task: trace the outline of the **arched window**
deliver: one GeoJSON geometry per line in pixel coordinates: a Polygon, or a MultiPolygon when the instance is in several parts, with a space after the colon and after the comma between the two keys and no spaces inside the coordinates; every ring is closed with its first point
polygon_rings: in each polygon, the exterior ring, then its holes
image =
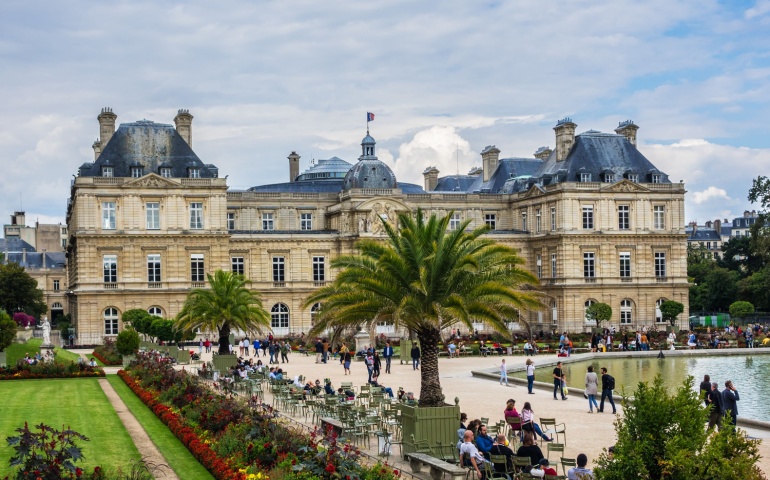
{"type": "Polygon", "coordinates": [[[632,323],[633,311],[633,305],[632,301],[628,299],[623,299],[620,304],[620,323],[623,325],[628,325],[632,323]]]}
{"type": "Polygon", "coordinates": [[[316,321],[317,321],[318,313],[321,307],[321,303],[315,303],[311,308],[310,314],[311,320],[311,325],[315,325],[316,321]]]}
{"type": "Polygon", "coordinates": [[[62,304],[58,302],[54,302],[51,307],[51,309],[63,309],[63,308],[62,304]]]}
{"type": "Polygon", "coordinates": [[[159,307],[155,306],[148,308],[148,313],[153,316],[162,317],[163,317],[163,310],[159,307]]]}
{"type": "Polygon", "coordinates": [[[551,310],[551,316],[552,324],[558,324],[558,311],[557,304],[556,300],[552,300],[550,304],[551,310]]]}
{"type": "Polygon", "coordinates": [[[587,317],[586,312],[589,307],[594,304],[597,303],[595,299],[590,299],[585,301],[584,306],[584,321],[587,323],[592,324],[596,324],[595,320],[592,320],[587,317]]]}
{"type": "Polygon", "coordinates": [[[271,310],[271,326],[274,330],[279,329],[288,329],[289,325],[289,309],[286,305],[282,303],[278,303],[273,306],[271,310]]]}
{"type": "Polygon", "coordinates": [[[104,317],[105,335],[118,335],[118,326],[119,314],[117,308],[110,307],[104,310],[104,317]]]}
{"type": "Polygon", "coordinates": [[[662,323],[663,321],[662,314],[660,308],[663,302],[667,301],[668,300],[664,298],[660,298],[656,300],[655,315],[655,319],[657,323],[662,323]]]}

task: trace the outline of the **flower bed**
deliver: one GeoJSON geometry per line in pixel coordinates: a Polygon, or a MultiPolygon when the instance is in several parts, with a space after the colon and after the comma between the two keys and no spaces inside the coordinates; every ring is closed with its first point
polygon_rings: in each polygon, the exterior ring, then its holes
{"type": "Polygon", "coordinates": [[[42,362],[35,365],[31,365],[21,362],[17,365],[12,367],[0,367],[0,380],[42,379],[51,378],[84,378],[105,377],[104,371],[100,368],[72,362],[57,362],[42,362]]]}
{"type": "Polygon", "coordinates": [[[309,435],[299,428],[292,427],[280,419],[270,406],[261,404],[254,398],[250,400],[211,391],[197,378],[183,371],[175,371],[167,360],[153,354],[140,354],[127,372],[122,370],[117,373],[135,394],[162,420],[211,474],[218,479],[259,480],[277,477],[287,480],[304,480],[349,478],[353,480],[393,480],[400,474],[386,465],[379,464],[369,467],[361,465],[361,455],[357,448],[337,442],[336,436],[316,431],[309,435]]]}
{"type": "Polygon", "coordinates": [[[122,357],[117,350],[115,341],[111,338],[104,338],[104,345],[100,345],[94,348],[92,355],[95,357],[106,366],[123,366],[122,357]]]}

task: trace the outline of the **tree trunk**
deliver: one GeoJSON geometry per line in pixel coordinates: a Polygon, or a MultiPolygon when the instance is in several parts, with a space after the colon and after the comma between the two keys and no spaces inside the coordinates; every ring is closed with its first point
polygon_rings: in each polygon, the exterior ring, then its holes
{"type": "Polygon", "coordinates": [[[219,345],[218,354],[230,354],[229,346],[229,342],[230,328],[229,323],[224,323],[219,329],[219,345]]]}
{"type": "Polygon", "coordinates": [[[440,340],[440,331],[436,328],[427,328],[417,332],[421,354],[420,363],[421,385],[419,404],[420,407],[432,407],[445,405],[444,398],[440,383],[438,361],[438,344],[440,340]]]}

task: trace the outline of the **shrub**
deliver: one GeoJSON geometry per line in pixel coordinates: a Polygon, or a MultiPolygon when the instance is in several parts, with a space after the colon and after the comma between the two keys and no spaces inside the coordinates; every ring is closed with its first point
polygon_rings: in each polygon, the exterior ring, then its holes
{"type": "Polygon", "coordinates": [[[140,341],[138,333],[133,329],[125,329],[118,334],[115,344],[118,352],[122,355],[134,355],[138,350],[140,341]]]}
{"type": "Polygon", "coordinates": [[[11,318],[4,310],[0,309],[0,352],[4,351],[9,346],[12,344],[15,338],[17,328],[17,324],[11,318]]]}
{"type": "Polygon", "coordinates": [[[36,323],[34,317],[23,312],[17,312],[13,314],[13,319],[19,326],[23,327],[27,327],[32,326],[36,323]]]}
{"type": "Polygon", "coordinates": [[[729,306],[729,311],[731,318],[742,318],[754,313],[755,309],[753,304],[749,302],[745,301],[736,301],[729,306]]]}
{"type": "Polygon", "coordinates": [[[104,344],[99,346],[95,347],[93,354],[105,365],[122,365],[122,358],[117,349],[115,340],[109,337],[104,337],[104,344]]]}

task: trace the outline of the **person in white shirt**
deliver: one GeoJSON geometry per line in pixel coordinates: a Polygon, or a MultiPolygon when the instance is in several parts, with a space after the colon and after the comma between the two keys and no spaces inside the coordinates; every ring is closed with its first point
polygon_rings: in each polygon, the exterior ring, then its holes
{"type": "Polygon", "coordinates": [[[592,470],[585,468],[587,464],[587,456],[582,453],[578,455],[576,460],[577,466],[572,468],[568,470],[567,476],[568,480],[593,480],[594,476],[592,470]]]}
{"type": "Polygon", "coordinates": [[[460,464],[473,467],[480,479],[485,480],[485,474],[482,470],[483,463],[487,461],[482,454],[481,454],[473,443],[474,435],[471,430],[466,430],[463,439],[464,441],[460,447],[460,464]]]}
{"type": "Polygon", "coordinates": [[[526,371],[528,386],[527,384],[528,390],[528,394],[534,394],[533,390],[535,375],[535,368],[534,363],[529,357],[526,361],[526,371]]]}

